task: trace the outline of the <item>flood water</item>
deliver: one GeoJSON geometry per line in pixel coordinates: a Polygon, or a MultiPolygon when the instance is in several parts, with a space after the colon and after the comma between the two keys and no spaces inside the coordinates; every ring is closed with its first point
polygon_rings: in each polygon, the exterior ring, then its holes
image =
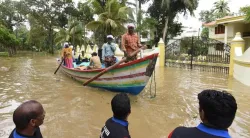
{"type": "MultiPolygon", "coordinates": [[[[0,138],[7,138],[14,127],[12,120],[12,116],[13,112],[18,105],[24,101],[34,99],[42,103],[46,112],[44,123],[41,127],[44,138],[98,138],[102,127],[107,119],[112,116],[112,114],[110,102],[115,93],[98,89],[88,87],[84,87],[79,83],[66,76],[59,71],[56,75],[53,74],[57,66],[56,58],[48,55],[35,55],[28,54],[23,56],[11,58],[0,58],[0,138]]],[[[156,76],[157,94],[156,98],[150,98],[149,82],[147,88],[140,94],[136,96],[130,95],[132,109],[129,119],[129,127],[130,133],[133,138],[167,138],[168,134],[176,127],[181,125],[188,126],[196,126],[200,121],[198,111],[197,94],[204,89],[213,89],[226,90],[233,94],[237,100],[238,106],[237,115],[233,124],[230,128],[230,134],[235,138],[250,138],[250,88],[233,79],[228,77],[226,74],[206,72],[191,71],[173,68],[156,68],[156,76]]]]}

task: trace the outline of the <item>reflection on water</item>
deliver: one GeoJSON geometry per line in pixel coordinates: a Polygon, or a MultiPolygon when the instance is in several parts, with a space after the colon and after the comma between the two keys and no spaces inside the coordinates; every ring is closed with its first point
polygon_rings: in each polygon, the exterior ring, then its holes
{"type": "MultiPolygon", "coordinates": [[[[0,137],[7,138],[14,127],[12,120],[12,115],[15,108],[21,103],[26,100],[33,99],[37,100],[42,103],[46,111],[46,116],[44,124],[41,128],[45,138],[67,138],[71,137],[78,138],[95,138],[99,136],[101,128],[105,122],[112,114],[110,107],[110,101],[115,94],[110,92],[83,86],[59,72],[55,76],[53,74],[57,66],[56,57],[44,56],[37,56],[25,55],[27,56],[12,58],[0,58],[0,137]]],[[[189,71],[173,68],[156,68],[157,94],[156,98],[150,98],[149,84],[144,92],[137,96],[130,96],[132,104],[132,112],[129,118],[130,126],[130,132],[132,137],[141,138],[166,138],[171,131],[176,127],[180,125],[189,126],[195,126],[200,122],[198,112],[197,93],[204,89],[212,89],[227,90],[235,96],[239,107],[236,118],[230,130],[231,135],[236,138],[245,138],[250,137],[250,114],[248,102],[250,99],[249,93],[250,87],[245,86],[224,74],[212,73],[205,72],[189,71]]]]}

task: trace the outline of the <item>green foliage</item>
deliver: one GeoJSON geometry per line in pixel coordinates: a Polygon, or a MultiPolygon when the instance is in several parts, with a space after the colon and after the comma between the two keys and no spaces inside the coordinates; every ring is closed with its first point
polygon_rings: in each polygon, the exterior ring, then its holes
{"type": "Polygon", "coordinates": [[[246,15],[245,21],[248,23],[250,23],[250,6],[247,6],[243,7],[239,10],[246,15]]]}
{"type": "Polygon", "coordinates": [[[0,2],[0,24],[4,25],[6,28],[12,31],[13,31],[13,26],[17,25],[18,24],[23,21],[24,21],[24,16],[18,12],[18,7],[20,6],[19,2],[15,1],[7,0],[0,2]]]}
{"type": "MultiPolygon", "coordinates": [[[[1,25],[0,26],[0,45],[6,49],[8,49],[10,51],[14,50],[20,43],[20,40],[16,39],[16,36],[8,30],[5,26],[1,25]]],[[[9,56],[12,56],[13,53],[11,52],[9,52],[9,56]]]]}
{"type": "Polygon", "coordinates": [[[228,2],[224,0],[217,0],[219,1],[215,2],[213,7],[215,7],[211,10],[213,11],[212,13],[214,14],[215,18],[222,18],[226,16],[230,15],[230,10],[228,4],[228,2]]]}
{"type": "Polygon", "coordinates": [[[222,18],[226,16],[231,15],[230,10],[228,6],[228,2],[224,0],[219,0],[213,4],[213,9],[209,10],[202,10],[199,14],[200,16],[199,20],[205,23],[211,22],[219,18],[222,18]]]}
{"type": "Polygon", "coordinates": [[[205,27],[202,29],[201,36],[202,37],[209,38],[209,28],[205,27]]]}
{"type": "Polygon", "coordinates": [[[104,7],[102,9],[102,5],[96,0],[93,0],[91,5],[94,10],[95,14],[98,14],[98,19],[97,21],[93,21],[87,24],[87,28],[94,31],[99,30],[103,30],[103,33],[104,35],[111,34],[115,36],[118,36],[124,33],[125,33],[126,29],[123,25],[126,23],[133,21],[133,17],[131,17],[132,13],[132,10],[128,7],[127,7],[123,4],[120,3],[116,0],[108,0],[104,7]]]}
{"type": "Polygon", "coordinates": [[[192,16],[194,11],[197,8],[198,4],[198,0],[183,0],[185,1],[179,0],[174,1],[170,0],[154,0],[153,4],[149,7],[148,11],[151,17],[155,18],[157,21],[157,23],[156,28],[157,26],[156,34],[155,43],[158,43],[160,37],[162,36],[164,37],[166,32],[168,32],[165,39],[163,38],[167,44],[168,39],[174,36],[180,32],[181,32],[181,27],[180,23],[175,22],[174,20],[176,16],[178,13],[182,13],[186,14],[188,11],[192,16]]]}
{"type": "Polygon", "coordinates": [[[203,10],[199,13],[200,17],[199,20],[203,22],[204,23],[208,23],[214,21],[216,19],[214,13],[213,15],[213,11],[209,10],[203,10]]]}

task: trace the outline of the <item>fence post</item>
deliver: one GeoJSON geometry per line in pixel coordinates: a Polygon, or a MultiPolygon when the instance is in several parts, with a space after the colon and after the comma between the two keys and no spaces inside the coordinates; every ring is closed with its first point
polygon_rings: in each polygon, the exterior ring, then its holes
{"type": "Polygon", "coordinates": [[[230,56],[229,74],[229,76],[233,76],[234,68],[234,58],[237,56],[242,56],[238,54],[241,54],[244,52],[245,44],[245,42],[243,38],[242,40],[241,33],[239,32],[237,32],[234,39],[233,39],[231,43],[230,56]],[[242,53],[239,53],[240,51],[237,50],[241,50],[241,52],[242,53]]]}
{"type": "Polygon", "coordinates": [[[159,51],[159,57],[160,67],[164,67],[165,65],[165,45],[163,40],[162,37],[158,43],[159,51]]]}

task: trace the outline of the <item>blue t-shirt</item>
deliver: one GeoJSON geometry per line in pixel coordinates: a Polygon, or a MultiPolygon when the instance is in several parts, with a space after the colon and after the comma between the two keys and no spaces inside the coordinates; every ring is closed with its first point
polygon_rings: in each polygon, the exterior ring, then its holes
{"type": "Polygon", "coordinates": [[[9,137],[10,138],[43,138],[43,137],[40,131],[40,130],[39,126],[35,131],[35,132],[33,136],[29,136],[23,135],[17,132],[16,129],[13,130],[9,137]]]}

